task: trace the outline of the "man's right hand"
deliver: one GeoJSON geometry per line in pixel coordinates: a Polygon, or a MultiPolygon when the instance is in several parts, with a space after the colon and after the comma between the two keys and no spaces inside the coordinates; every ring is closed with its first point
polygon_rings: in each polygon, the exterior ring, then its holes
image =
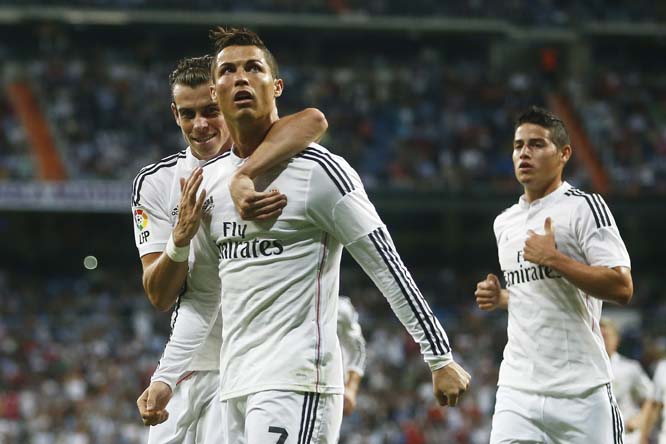
{"type": "Polygon", "coordinates": [[[492,311],[499,307],[505,309],[502,292],[501,285],[497,276],[491,273],[487,275],[486,279],[477,283],[475,294],[477,304],[481,310],[488,311],[492,311]]]}
{"type": "Polygon", "coordinates": [[[173,231],[173,239],[176,247],[183,247],[187,246],[195,235],[199,227],[201,219],[203,206],[206,198],[206,190],[202,191],[197,199],[197,194],[198,190],[203,180],[203,172],[202,168],[196,168],[187,180],[183,178],[180,179],[181,192],[181,196],[178,208],[178,221],[173,231]]]}
{"type": "Polygon", "coordinates": [[[150,384],[137,400],[137,406],[144,425],[148,426],[152,426],[160,424],[168,420],[169,414],[166,407],[172,395],[171,388],[163,382],[157,381],[150,384]]]}
{"type": "Polygon", "coordinates": [[[459,365],[455,362],[453,362],[437,370],[432,373],[433,384],[433,388],[435,396],[440,405],[456,406],[461,396],[469,387],[471,376],[459,365]]]}
{"type": "Polygon", "coordinates": [[[229,186],[231,196],[236,209],[243,220],[266,220],[278,217],[287,203],[287,197],[275,190],[267,192],[257,192],[255,188],[254,183],[250,177],[240,172],[238,172],[232,176],[229,186]]]}

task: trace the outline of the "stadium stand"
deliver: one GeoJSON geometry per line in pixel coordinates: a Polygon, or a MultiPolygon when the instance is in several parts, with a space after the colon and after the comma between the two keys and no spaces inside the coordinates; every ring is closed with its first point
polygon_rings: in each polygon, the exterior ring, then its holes
{"type": "MultiPolygon", "coordinates": [[[[550,105],[555,97],[569,104],[609,179],[608,198],[635,264],[635,296],[628,310],[610,307],[608,313],[624,321],[622,354],[640,360],[648,371],[666,349],[666,304],[660,279],[664,264],[660,231],[666,212],[666,85],[658,70],[639,69],[649,56],[638,50],[646,40],[626,39],[629,49],[609,57],[591,49],[587,69],[579,69],[562,41],[537,40],[479,36],[477,27],[466,32],[420,33],[385,31],[351,33],[309,30],[303,42],[303,29],[271,31],[287,88],[279,106],[283,115],[311,105],[324,110],[331,128],[323,143],[347,158],[358,169],[416,279],[448,332],[457,355],[472,374],[473,386],[459,409],[441,409],[433,405],[429,375],[413,344],[389,313],[387,304],[357,268],[346,263],[341,288],[357,306],[368,343],[368,368],[359,395],[357,412],[343,422],[341,444],[487,444],[498,368],[506,336],[506,314],[479,312],[472,298],[475,281],[497,268],[491,225],[493,216],[514,201],[517,191],[509,158],[513,116],[528,104],[550,105]],[[304,46],[299,54],[291,52],[295,42],[304,46]],[[355,42],[354,52],[339,49],[355,42]]],[[[150,308],[141,288],[140,265],[132,242],[129,197],[121,193],[121,206],[96,215],[91,197],[75,207],[60,206],[57,212],[44,212],[29,202],[20,210],[2,206],[4,185],[27,187],[43,183],[33,149],[7,88],[18,77],[32,89],[65,168],[66,184],[108,183],[127,186],[140,167],[182,148],[182,139],[169,110],[168,72],[179,57],[203,53],[207,27],[150,25],[63,24],[55,22],[0,24],[0,79],[0,232],[4,248],[0,260],[0,443],[73,444],[136,444],[145,442],[146,432],[135,409],[135,400],[147,383],[168,337],[169,317],[150,308]],[[101,258],[99,270],[81,272],[80,259],[91,252],[101,258]]],[[[552,26],[572,32],[590,27],[598,21],[643,23],[666,18],[664,6],[653,0],[615,2],[611,9],[594,0],[579,2],[540,1],[528,9],[523,2],[461,2],[378,0],[283,0],[235,1],[192,0],[187,6],[202,11],[332,14],[338,16],[373,16],[501,19],[539,31],[552,26]]],[[[55,6],[149,11],[155,6],[146,0],[5,0],[0,8],[35,6],[41,12],[55,6]]],[[[589,168],[576,157],[564,175],[577,186],[593,188],[589,168]]],[[[170,0],[159,2],[160,9],[175,11],[183,3],[170,0]]],[[[594,48],[600,36],[584,40],[594,48]]]]}

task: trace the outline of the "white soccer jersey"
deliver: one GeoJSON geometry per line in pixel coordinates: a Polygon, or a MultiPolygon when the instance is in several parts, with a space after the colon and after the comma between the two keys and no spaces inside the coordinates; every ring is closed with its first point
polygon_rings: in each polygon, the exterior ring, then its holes
{"type": "MultiPolygon", "coordinates": [[[[625,422],[640,413],[642,403],[650,398],[653,389],[651,381],[639,362],[635,360],[627,358],[616,352],[610,359],[613,376],[612,384],[613,392],[625,422]]],[[[638,429],[630,433],[628,431],[625,436],[625,443],[628,444],[638,443],[640,432],[638,429]]]]}
{"type": "MultiPolygon", "coordinates": [[[[219,298],[205,298],[206,295],[196,291],[196,282],[200,269],[195,249],[190,249],[189,268],[185,289],[178,300],[172,315],[172,331],[159,365],[152,379],[164,381],[173,388],[181,375],[187,371],[218,370],[221,335],[221,319],[217,319],[219,298]]],[[[167,157],[156,163],[143,168],[135,178],[133,184],[132,209],[134,217],[135,240],[140,255],[163,251],[174,227],[178,219],[178,207],[181,195],[179,178],[188,178],[193,170],[206,162],[194,157],[189,148],[167,157]]]]}
{"type": "Polygon", "coordinates": [[[666,360],[661,360],[657,366],[653,379],[654,388],[651,399],[661,404],[662,408],[661,409],[662,416],[661,421],[661,429],[658,442],[660,444],[666,444],[666,360]]]}
{"type": "Polygon", "coordinates": [[[618,404],[625,420],[632,418],[639,413],[643,402],[651,397],[652,389],[652,384],[648,376],[638,361],[624,357],[616,352],[610,359],[613,375],[612,388],[618,404]]]}
{"type": "Polygon", "coordinates": [[[341,347],[344,372],[345,376],[348,371],[354,371],[362,377],[364,373],[366,360],[366,343],[362,333],[361,327],[358,321],[358,314],[348,297],[340,296],[338,302],[337,332],[341,347]]]}
{"type": "Polygon", "coordinates": [[[599,326],[602,301],[583,292],[552,269],[526,261],[522,255],[528,229],[543,234],[545,218],[551,217],[558,250],[577,261],[594,266],[615,267],[619,266],[630,267],[630,259],[611,213],[600,195],[583,193],[565,182],[558,189],[541,199],[528,203],[523,195],[517,203],[499,215],[494,224],[500,264],[509,293],[508,320],[508,340],[500,370],[498,385],[550,395],[574,396],[611,381],[611,370],[599,326]]]}
{"type": "Polygon", "coordinates": [[[241,220],[229,198],[228,179],[244,160],[228,152],[205,165],[202,188],[207,190],[210,220],[203,223],[194,241],[195,250],[207,248],[210,257],[218,257],[222,292],[221,307],[224,320],[221,359],[221,397],[227,399],[267,390],[281,390],[343,394],[341,354],[336,332],[340,257],[343,244],[384,293],[399,318],[420,345],[425,359],[433,369],[441,368],[452,360],[446,335],[405,268],[382,222],[367,197],[357,173],[342,158],[313,143],[309,148],[257,183],[257,189],[278,189],[289,197],[289,203],[277,220],[258,222],[241,220]]]}

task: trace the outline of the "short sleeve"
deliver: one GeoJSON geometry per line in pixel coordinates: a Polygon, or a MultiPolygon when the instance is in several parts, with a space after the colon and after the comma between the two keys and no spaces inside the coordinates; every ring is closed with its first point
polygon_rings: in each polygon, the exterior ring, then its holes
{"type": "Polygon", "coordinates": [[[173,228],[169,211],[162,202],[161,195],[163,195],[152,182],[146,181],[143,185],[141,191],[140,198],[133,201],[132,210],[135,242],[141,256],[151,253],[164,251],[165,247],[173,228]]]}
{"type": "Polygon", "coordinates": [[[576,237],[590,266],[601,266],[610,268],[621,266],[630,268],[631,264],[628,252],[619,232],[617,225],[610,210],[601,196],[594,194],[584,194],[576,210],[576,215],[574,220],[576,237]]]}

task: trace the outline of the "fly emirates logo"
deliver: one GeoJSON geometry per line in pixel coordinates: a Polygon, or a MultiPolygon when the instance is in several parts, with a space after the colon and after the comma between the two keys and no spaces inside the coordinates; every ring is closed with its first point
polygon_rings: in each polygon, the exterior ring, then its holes
{"type": "Polygon", "coordinates": [[[228,240],[217,243],[220,259],[256,258],[283,254],[284,249],[283,245],[277,240],[258,239],[246,240],[246,236],[247,224],[240,224],[236,222],[222,222],[223,238],[233,238],[233,240],[228,240]]]}
{"type": "Polygon", "coordinates": [[[513,285],[521,284],[546,279],[558,279],[563,277],[558,272],[548,267],[531,263],[524,260],[523,251],[521,250],[516,252],[517,262],[520,268],[513,270],[503,270],[503,272],[507,288],[513,285]]]}

